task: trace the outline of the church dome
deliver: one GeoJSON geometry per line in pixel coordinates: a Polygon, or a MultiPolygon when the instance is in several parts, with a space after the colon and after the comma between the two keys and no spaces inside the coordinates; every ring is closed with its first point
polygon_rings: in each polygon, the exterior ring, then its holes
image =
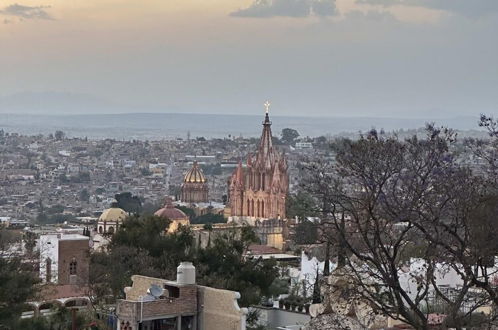
{"type": "Polygon", "coordinates": [[[164,207],[155,212],[154,215],[171,220],[181,220],[188,219],[188,217],[184,212],[179,209],[175,208],[172,202],[172,198],[167,198],[164,207]]]}
{"type": "Polygon", "coordinates": [[[104,211],[99,218],[99,222],[122,222],[128,215],[124,210],[116,206],[111,206],[111,208],[104,210],[104,211]]]}
{"type": "Polygon", "coordinates": [[[203,183],[207,182],[207,181],[203,173],[201,168],[198,165],[197,161],[194,161],[192,168],[186,173],[184,179],[184,183],[203,183]]]}

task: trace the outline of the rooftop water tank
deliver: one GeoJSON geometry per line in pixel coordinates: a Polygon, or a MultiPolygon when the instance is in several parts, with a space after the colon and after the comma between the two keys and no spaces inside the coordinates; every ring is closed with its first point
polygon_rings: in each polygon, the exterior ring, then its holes
{"type": "Polygon", "coordinates": [[[178,284],[191,285],[196,283],[196,273],[195,268],[192,263],[193,262],[181,262],[181,263],[177,268],[177,282],[178,284]]]}

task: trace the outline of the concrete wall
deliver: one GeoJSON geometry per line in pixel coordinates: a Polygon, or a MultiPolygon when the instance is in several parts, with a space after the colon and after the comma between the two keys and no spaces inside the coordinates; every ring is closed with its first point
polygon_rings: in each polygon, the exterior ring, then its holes
{"type": "Polygon", "coordinates": [[[260,311],[260,316],[258,322],[261,325],[267,326],[271,329],[275,329],[279,327],[283,328],[288,327],[292,329],[298,329],[309,322],[311,318],[310,315],[302,313],[273,308],[255,307],[250,308],[260,311]]]}
{"type": "Polygon", "coordinates": [[[40,278],[44,284],[46,283],[47,277],[47,259],[51,259],[51,276],[49,282],[53,283],[57,283],[58,279],[58,269],[59,249],[58,245],[59,239],[57,234],[52,234],[48,235],[41,235],[39,241],[40,261],[39,268],[39,272],[40,278]]]}
{"type": "Polygon", "coordinates": [[[237,301],[241,295],[237,292],[231,291],[199,286],[199,329],[206,330],[246,330],[246,319],[247,309],[243,308],[239,308],[237,301]]]}

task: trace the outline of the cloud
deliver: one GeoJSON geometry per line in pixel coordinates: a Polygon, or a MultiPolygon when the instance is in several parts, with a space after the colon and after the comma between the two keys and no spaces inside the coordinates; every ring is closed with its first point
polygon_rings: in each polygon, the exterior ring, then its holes
{"type": "Polygon", "coordinates": [[[245,17],[258,17],[262,18],[273,17],[306,17],[311,15],[322,16],[331,16],[337,14],[335,0],[256,0],[248,7],[231,13],[230,16],[245,17]]]}
{"type": "Polygon", "coordinates": [[[397,20],[394,15],[393,15],[387,11],[374,10],[362,11],[358,10],[354,10],[349,12],[344,15],[348,18],[353,19],[357,19],[375,21],[384,21],[397,22],[397,20]]]}
{"type": "Polygon", "coordinates": [[[21,5],[16,3],[8,6],[1,10],[0,9],[0,14],[19,17],[25,19],[38,19],[53,20],[52,16],[44,9],[50,8],[50,6],[27,6],[21,5]]]}
{"type": "Polygon", "coordinates": [[[492,13],[498,13],[498,1],[494,0],[355,0],[359,4],[365,4],[378,5],[386,7],[398,5],[423,7],[431,9],[442,10],[456,13],[464,16],[473,17],[481,16],[492,13]]]}

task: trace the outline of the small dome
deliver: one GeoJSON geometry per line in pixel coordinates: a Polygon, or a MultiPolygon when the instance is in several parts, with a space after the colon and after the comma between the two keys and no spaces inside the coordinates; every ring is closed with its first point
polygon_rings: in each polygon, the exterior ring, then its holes
{"type": "Polygon", "coordinates": [[[113,205],[111,208],[104,210],[104,211],[99,218],[99,223],[100,221],[104,222],[102,221],[110,222],[108,221],[122,222],[128,215],[124,210],[120,208],[113,205]]]}
{"type": "Polygon", "coordinates": [[[207,181],[203,173],[201,168],[198,165],[197,161],[194,161],[192,168],[186,173],[184,179],[184,183],[203,183],[207,182],[207,181]]]}
{"type": "Polygon", "coordinates": [[[172,204],[172,199],[168,197],[166,200],[164,207],[155,212],[154,215],[172,220],[181,220],[188,219],[188,216],[182,211],[174,207],[173,202],[172,204]]]}

